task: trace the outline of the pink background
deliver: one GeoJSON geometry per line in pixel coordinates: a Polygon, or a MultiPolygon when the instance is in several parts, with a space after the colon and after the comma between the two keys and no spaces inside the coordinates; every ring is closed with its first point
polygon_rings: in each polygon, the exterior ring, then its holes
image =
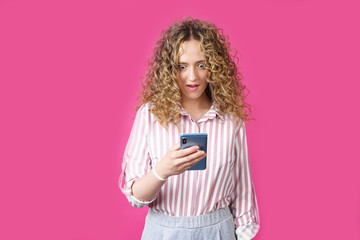
{"type": "Polygon", "coordinates": [[[248,143],[253,177],[260,211],[261,227],[256,239],[360,239],[360,217],[359,90],[360,22],[358,1],[264,0],[242,1],[237,0],[207,1],[134,1],[64,0],[48,1],[0,0],[0,179],[1,192],[0,217],[0,239],[66,239],[87,240],[140,239],[147,208],[139,209],[131,207],[117,185],[121,169],[122,156],[135,114],[134,109],[141,78],[145,73],[145,66],[160,32],[175,20],[187,15],[212,21],[228,35],[233,48],[239,51],[239,68],[250,91],[248,98],[256,119],[247,125],[248,143]]]}

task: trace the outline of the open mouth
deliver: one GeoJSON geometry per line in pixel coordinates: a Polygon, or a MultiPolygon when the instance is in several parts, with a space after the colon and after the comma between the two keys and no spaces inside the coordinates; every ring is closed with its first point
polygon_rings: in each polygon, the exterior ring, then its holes
{"type": "Polygon", "coordinates": [[[199,86],[199,84],[188,84],[186,85],[188,89],[192,91],[196,90],[199,86]]]}

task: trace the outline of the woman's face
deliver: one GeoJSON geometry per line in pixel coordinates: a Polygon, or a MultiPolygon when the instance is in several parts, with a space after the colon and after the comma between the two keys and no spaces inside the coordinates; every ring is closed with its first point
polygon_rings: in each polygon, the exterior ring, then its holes
{"type": "Polygon", "coordinates": [[[200,52],[200,41],[193,39],[192,40],[186,41],[181,44],[180,48],[179,67],[177,77],[179,87],[181,91],[182,103],[188,103],[196,101],[209,101],[207,96],[205,90],[208,84],[207,79],[207,75],[208,71],[205,67],[205,59],[204,55],[200,52]]]}

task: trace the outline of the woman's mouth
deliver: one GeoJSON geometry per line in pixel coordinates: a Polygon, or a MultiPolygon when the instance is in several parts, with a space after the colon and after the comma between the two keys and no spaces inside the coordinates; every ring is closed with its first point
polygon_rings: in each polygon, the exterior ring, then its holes
{"type": "Polygon", "coordinates": [[[186,85],[187,87],[190,91],[194,91],[198,89],[199,85],[197,84],[190,84],[186,85]]]}

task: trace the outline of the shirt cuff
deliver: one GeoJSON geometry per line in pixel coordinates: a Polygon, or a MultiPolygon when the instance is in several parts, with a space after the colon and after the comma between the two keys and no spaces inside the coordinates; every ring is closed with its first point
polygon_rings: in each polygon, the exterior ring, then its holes
{"type": "Polygon", "coordinates": [[[126,196],[131,206],[132,205],[134,207],[138,208],[142,208],[147,206],[156,199],[156,197],[153,199],[149,201],[142,201],[138,199],[133,195],[128,195],[130,196],[126,196]]]}
{"type": "Polygon", "coordinates": [[[240,227],[239,226],[236,230],[237,239],[240,240],[250,240],[254,238],[259,230],[260,226],[259,224],[254,222],[250,222],[250,223],[244,226],[240,227]]]}
{"type": "Polygon", "coordinates": [[[123,191],[129,202],[131,206],[138,208],[142,208],[145,207],[151,203],[156,199],[156,195],[152,200],[148,201],[143,201],[136,198],[132,193],[132,186],[133,184],[138,178],[132,180],[127,183],[127,186],[130,186],[128,187],[124,187],[123,191]]]}

